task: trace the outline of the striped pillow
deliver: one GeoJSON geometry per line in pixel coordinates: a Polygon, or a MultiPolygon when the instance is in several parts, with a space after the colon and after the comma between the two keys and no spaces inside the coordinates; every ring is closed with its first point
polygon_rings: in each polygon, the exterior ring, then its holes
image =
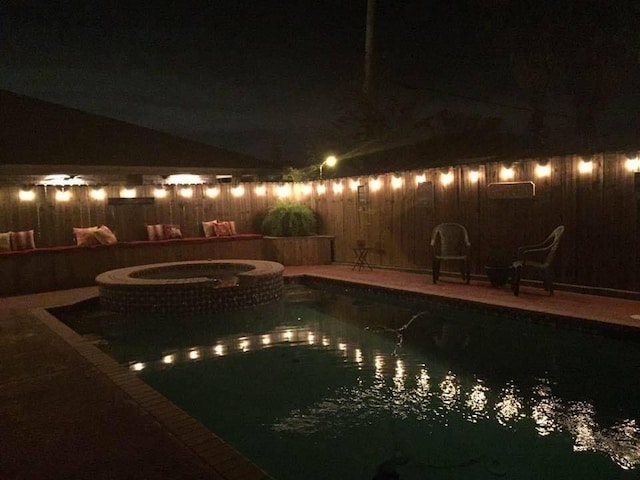
{"type": "Polygon", "coordinates": [[[11,239],[12,251],[22,250],[35,249],[34,234],[34,230],[27,230],[29,231],[11,232],[11,239]]]}
{"type": "Polygon", "coordinates": [[[146,225],[147,232],[149,240],[153,241],[160,240],[164,240],[164,230],[162,224],[156,224],[154,225],[146,225]]]}
{"type": "Polygon", "coordinates": [[[205,237],[211,237],[216,236],[215,228],[214,227],[215,223],[217,223],[217,220],[214,220],[210,221],[205,221],[201,222],[203,229],[205,237]]]}
{"type": "Polygon", "coordinates": [[[11,238],[12,232],[6,232],[4,233],[0,233],[0,251],[10,251],[11,249],[11,238]]]}

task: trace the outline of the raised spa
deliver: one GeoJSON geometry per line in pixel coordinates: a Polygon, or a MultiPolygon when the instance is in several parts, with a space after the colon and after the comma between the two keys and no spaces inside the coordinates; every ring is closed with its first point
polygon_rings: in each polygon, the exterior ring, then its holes
{"type": "Polygon", "coordinates": [[[97,276],[95,281],[99,284],[100,300],[104,309],[124,313],[177,314],[198,314],[237,309],[274,302],[281,298],[283,292],[282,265],[275,262],[252,260],[206,260],[208,261],[162,263],[131,267],[108,271],[97,276]]]}

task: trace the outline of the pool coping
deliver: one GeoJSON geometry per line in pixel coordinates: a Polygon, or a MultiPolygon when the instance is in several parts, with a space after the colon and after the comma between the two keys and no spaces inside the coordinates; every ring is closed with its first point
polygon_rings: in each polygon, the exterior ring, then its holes
{"type": "Polygon", "coordinates": [[[287,275],[286,284],[294,283],[298,280],[302,280],[302,284],[310,283],[340,286],[345,289],[345,294],[365,294],[374,291],[396,299],[400,299],[436,303],[453,307],[460,307],[471,308],[478,311],[502,314],[510,313],[512,319],[516,321],[520,320],[543,324],[557,328],[562,328],[585,333],[601,334],[635,340],[640,340],[640,329],[636,326],[610,322],[570,315],[548,312],[543,312],[521,307],[491,304],[477,300],[442,296],[434,293],[420,292],[394,287],[384,286],[310,274],[300,274],[296,275],[287,275]]]}
{"type": "Polygon", "coordinates": [[[33,316],[55,333],[84,358],[89,363],[132,399],[143,412],[149,415],[160,424],[163,429],[190,450],[202,461],[213,470],[220,480],[269,480],[273,479],[267,473],[206,427],[142,380],[125,366],[119,363],[43,308],[37,308],[30,311],[33,316]]]}

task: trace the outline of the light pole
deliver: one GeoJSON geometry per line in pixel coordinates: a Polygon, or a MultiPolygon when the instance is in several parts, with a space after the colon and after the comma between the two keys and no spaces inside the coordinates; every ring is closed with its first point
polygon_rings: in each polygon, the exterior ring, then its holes
{"type": "Polygon", "coordinates": [[[319,168],[319,172],[320,180],[322,180],[323,176],[323,168],[326,164],[329,167],[334,167],[337,163],[337,159],[334,155],[330,155],[320,164],[319,168]]]}

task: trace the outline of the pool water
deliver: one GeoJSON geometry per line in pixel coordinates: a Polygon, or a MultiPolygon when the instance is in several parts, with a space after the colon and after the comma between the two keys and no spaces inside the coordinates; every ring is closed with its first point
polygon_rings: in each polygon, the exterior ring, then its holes
{"type": "Polygon", "coordinates": [[[282,303],[202,318],[124,318],[94,310],[55,313],[80,333],[98,338],[101,348],[139,374],[141,378],[279,480],[298,479],[581,479],[640,479],[640,346],[638,341],[566,330],[502,314],[431,303],[408,308],[391,299],[350,297],[340,293],[295,287],[282,303]]]}

